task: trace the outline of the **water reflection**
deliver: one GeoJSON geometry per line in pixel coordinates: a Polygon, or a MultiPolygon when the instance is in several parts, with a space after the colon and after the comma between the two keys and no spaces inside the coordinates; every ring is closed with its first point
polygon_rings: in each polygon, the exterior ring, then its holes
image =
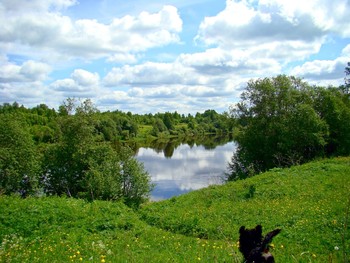
{"type": "Polygon", "coordinates": [[[143,162],[146,169],[151,176],[153,183],[155,183],[155,188],[151,195],[151,200],[160,200],[165,199],[214,184],[221,184],[225,170],[235,148],[235,144],[227,140],[219,140],[218,138],[213,140],[204,142],[184,142],[174,141],[162,142],[158,141],[152,145],[139,148],[136,152],[136,157],[139,161],[143,162]]]}

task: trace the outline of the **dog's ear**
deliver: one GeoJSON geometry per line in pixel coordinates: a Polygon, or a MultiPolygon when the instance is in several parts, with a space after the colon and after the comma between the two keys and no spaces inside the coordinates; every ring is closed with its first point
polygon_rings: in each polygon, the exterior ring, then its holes
{"type": "Polygon", "coordinates": [[[239,230],[239,233],[242,234],[245,232],[245,226],[241,226],[239,230]]]}
{"type": "Polygon", "coordinates": [[[256,232],[260,235],[262,235],[262,227],[260,224],[255,227],[256,232]]]}

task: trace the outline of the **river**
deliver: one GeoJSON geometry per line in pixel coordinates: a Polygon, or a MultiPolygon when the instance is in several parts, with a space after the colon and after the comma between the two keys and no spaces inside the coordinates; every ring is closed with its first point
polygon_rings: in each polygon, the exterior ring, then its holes
{"type": "Polygon", "coordinates": [[[215,184],[222,184],[224,179],[224,175],[227,165],[231,158],[235,148],[235,143],[227,139],[221,140],[213,138],[215,140],[206,141],[198,144],[194,141],[188,142],[176,142],[172,141],[164,142],[156,142],[149,146],[141,147],[136,150],[136,158],[144,164],[145,169],[149,172],[152,181],[155,185],[154,189],[151,194],[151,200],[156,201],[166,199],[215,184]]]}

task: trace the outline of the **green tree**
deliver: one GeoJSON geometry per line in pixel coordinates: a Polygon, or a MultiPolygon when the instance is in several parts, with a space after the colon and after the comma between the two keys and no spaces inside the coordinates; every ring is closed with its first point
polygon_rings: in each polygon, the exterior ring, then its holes
{"type": "Polygon", "coordinates": [[[77,197],[82,190],[80,183],[84,176],[84,174],[88,167],[86,161],[86,154],[89,148],[94,142],[94,127],[87,119],[80,116],[67,116],[59,120],[61,131],[61,138],[60,142],[48,146],[45,153],[44,163],[45,171],[45,176],[41,179],[45,190],[48,194],[60,195],[65,194],[68,196],[77,197]]]}
{"type": "MultiPolygon", "coordinates": [[[[47,147],[45,154],[44,163],[45,173],[41,181],[44,189],[47,194],[60,195],[65,195],[73,197],[83,197],[91,200],[95,199],[112,200],[122,200],[130,206],[137,206],[147,198],[151,189],[150,178],[142,165],[134,158],[131,150],[123,147],[112,148],[112,143],[104,141],[100,130],[99,119],[95,117],[101,115],[94,110],[93,104],[82,108],[76,107],[76,114],[61,116],[59,120],[61,134],[60,141],[47,147]]],[[[108,118],[105,120],[113,121],[108,118]]]]}
{"type": "Polygon", "coordinates": [[[158,118],[155,118],[155,120],[152,126],[152,129],[151,134],[154,136],[158,136],[158,134],[163,132],[167,131],[167,128],[164,123],[162,119],[158,118]]]}
{"type": "Polygon", "coordinates": [[[338,89],[334,88],[327,88],[319,87],[316,89],[316,93],[314,102],[314,106],[320,117],[327,123],[329,131],[329,137],[327,138],[326,153],[329,155],[346,155],[350,154],[350,106],[348,102],[347,94],[345,94],[338,89]]]}
{"type": "Polygon", "coordinates": [[[39,171],[39,158],[32,138],[28,128],[25,122],[14,115],[10,114],[2,115],[1,113],[0,118],[0,193],[7,194],[20,193],[23,197],[35,193],[37,189],[37,179],[39,171]]]}
{"type": "Polygon", "coordinates": [[[144,169],[143,164],[138,162],[133,156],[132,152],[129,148],[123,147],[119,147],[117,151],[112,149],[108,144],[91,147],[88,154],[88,164],[89,168],[86,173],[83,182],[85,189],[85,195],[90,199],[115,200],[123,200],[128,206],[138,206],[147,199],[152,188],[149,175],[144,169]]]}
{"type": "Polygon", "coordinates": [[[174,130],[175,128],[175,126],[173,122],[173,118],[171,113],[167,112],[164,114],[163,121],[164,125],[166,126],[168,130],[174,130]]]}
{"type": "Polygon", "coordinates": [[[237,150],[233,157],[229,166],[230,174],[229,179],[243,178],[268,169],[278,166],[287,166],[306,161],[323,154],[323,149],[328,132],[326,123],[319,116],[313,108],[313,91],[309,85],[297,78],[281,75],[274,78],[267,78],[249,82],[245,90],[241,96],[241,100],[231,112],[240,126],[236,139],[239,145],[237,150]]]}
{"type": "Polygon", "coordinates": [[[153,186],[151,183],[150,178],[148,174],[145,170],[143,164],[137,161],[133,156],[132,152],[129,148],[123,147],[118,150],[119,163],[121,169],[120,173],[122,194],[123,198],[127,204],[131,206],[135,205],[137,206],[147,199],[151,190],[152,190],[153,186]]]}

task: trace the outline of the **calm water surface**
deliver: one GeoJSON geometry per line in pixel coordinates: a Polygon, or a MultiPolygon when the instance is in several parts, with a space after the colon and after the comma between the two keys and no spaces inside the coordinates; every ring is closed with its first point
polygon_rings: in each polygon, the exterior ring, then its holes
{"type": "Polygon", "coordinates": [[[157,201],[170,198],[191,191],[199,189],[215,184],[222,184],[227,165],[233,154],[235,147],[234,142],[221,143],[221,145],[216,146],[214,145],[206,146],[194,144],[189,145],[185,143],[180,144],[174,147],[165,144],[161,147],[142,147],[137,150],[136,157],[139,161],[143,162],[146,170],[148,171],[155,186],[154,190],[151,194],[151,200],[157,201]]]}

